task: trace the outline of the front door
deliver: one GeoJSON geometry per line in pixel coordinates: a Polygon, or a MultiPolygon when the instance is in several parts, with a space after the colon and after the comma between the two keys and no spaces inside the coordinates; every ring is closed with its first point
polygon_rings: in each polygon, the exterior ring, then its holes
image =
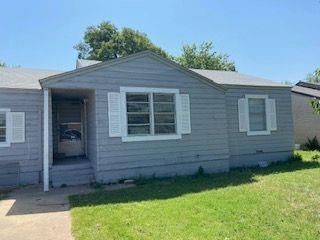
{"type": "Polygon", "coordinates": [[[82,115],[82,103],[78,102],[72,103],[60,103],[57,108],[58,128],[58,153],[63,156],[68,157],[79,156],[84,155],[84,145],[82,115]]]}

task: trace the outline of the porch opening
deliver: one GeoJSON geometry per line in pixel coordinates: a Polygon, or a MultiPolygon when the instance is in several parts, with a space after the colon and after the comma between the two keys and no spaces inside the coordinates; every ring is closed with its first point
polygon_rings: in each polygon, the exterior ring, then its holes
{"type": "Polygon", "coordinates": [[[61,165],[78,164],[86,162],[89,162],[88,153],[88,100],[92,91],[88,90],[53,89],[51,90],[52,97],[52,150],[53,152],[52,165],[61,165]]]}

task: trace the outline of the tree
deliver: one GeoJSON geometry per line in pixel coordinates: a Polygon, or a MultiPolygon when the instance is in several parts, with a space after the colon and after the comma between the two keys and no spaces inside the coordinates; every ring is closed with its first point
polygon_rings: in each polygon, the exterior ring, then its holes
{"type": "Polygon", "coordinates": [[[6,65],[6,63],[5,62],[1,62],[0,60],[0,67],[5,67],[6,65]]]}
{"type": "Polygon", "coordinates": [[[320,83],[320,68],[317,68],[312,74],[308,74],[308,76],[306,78],[307,82],[312,83],[320,83]]]}
{"type": "Polygon", "coordinates": [[[83,59],[87,59],[104,61],[120,57],[129,55],[135,53],[146,50],[150,50],[155,52],[165,57],[170,57],[165,51],[153,44],[146,34],[129,28],[123,28],[122,30],[118,30],[114,25],[109,22],[103,22],[97,26],[92,26],[88,27],[84,35],[83,41],[78,44],[74,47],[78,52],[78,57],[83,59]]]}
{"type": "Polygon", "coordinates": [[[310,102],[311,107],[313,108],[314,114],[320,115],[320,103],[319,99],[314,98],[314,100],[313,98],[310,102]]]}
{"type": "MultiPolygon", "coordinates": [[[[310,83],[320,83],[320,68],[317,68],[312,74],[308,74],[307,78],[306,76],[306,81],[310,83]]],[[[310,104],[314,111],[314,114],[320,115],[320,103],[319,99],[315,99],[317,98],[310,100],[310,104]]]]}
{"type": "Polygon", "coordinates": [[[219,54],[213,50],[213,42],[204,42],[198,46],[195,44],[187,44],[182,47],[182,54],[174,59],[178,62],[178,63],[187,68],[217,70],[232,71],[236,71],[236,68],[234,62],[229,60],[229,56],[225,54],[219,54]]]}

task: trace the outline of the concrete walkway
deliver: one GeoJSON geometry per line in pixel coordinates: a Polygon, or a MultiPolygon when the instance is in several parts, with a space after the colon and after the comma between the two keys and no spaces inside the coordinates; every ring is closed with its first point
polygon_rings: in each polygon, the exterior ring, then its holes
{"type": "Polygon", "coordinates": [[[68,240],[73,239],[71,232],[71,226],[68,196],[74,194],[83,194],[94,190],[88,186],[81,186],[64,188],[52,189],[50,192],[44,193],[39,185],[30,187],[19,189],[10,192],[4,200],[0,200],[0,239],[11,240],[48,240],[59,239],[68,240]]]}
{"type": "MultiPolygon", "coordinates": [[[[71,220],[70,216],[68,196],[76,194],[84,194],[95,191],[94,189],[87,185],[83,185],[81,186],[51,189],[49,192],[44,193],[41,186],[33,186],[17,189],[9,193],[4,200],[0,200],[0,239],[7,240],[69,240],[73,239],[71,232],[71,220]]],[[[103,187],[105,191],[111,191],[136,186],[133,184],[116,184],[103,187]]]]}

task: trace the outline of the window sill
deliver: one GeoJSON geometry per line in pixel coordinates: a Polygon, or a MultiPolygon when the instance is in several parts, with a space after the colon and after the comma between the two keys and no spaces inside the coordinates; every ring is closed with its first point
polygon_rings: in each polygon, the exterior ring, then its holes
{"type": "Polygon", "coordinates": [[[127,142],[144,141],[151,141],[164,140],[168,140],[181,139],[181,134],[175,134],[173,135],[166,135],[148,136],[132,136],[122,137],[122,142],[127,142]]]}
{"type": "Polygon", "coordinates": [[[0,143],[0,148],[3,147],[9,147],[12,145],[8,142],[2,142],[4,143],[0,143]]]}
{"type": "Polygon", "coordinates": [[[269,131],[248,131],[247,134],[247,136],[257,136],[261,135],[261,136],[265,135],[269,135],[272,133],[269,131]]]}

